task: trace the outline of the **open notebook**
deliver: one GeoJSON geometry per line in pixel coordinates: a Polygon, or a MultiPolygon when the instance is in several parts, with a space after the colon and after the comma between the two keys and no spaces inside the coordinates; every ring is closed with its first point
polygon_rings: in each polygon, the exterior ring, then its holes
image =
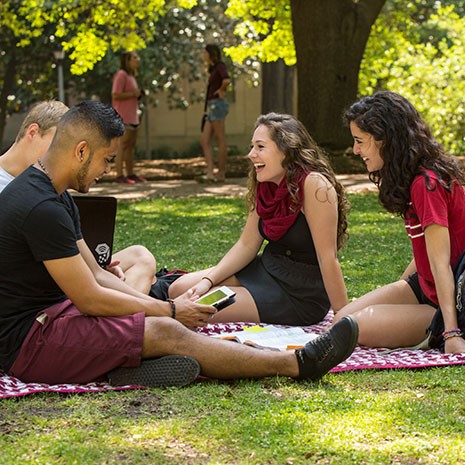
{"type": "Polygon", "coordinates": [[[81,222],[81,228],[84,239],[95,257],[100,266],[105,267],[109,264],[111,260],[116,217],[117,198],[108,196],[85,196],[73,195],[73,198],[79,210],[81,222]]]}

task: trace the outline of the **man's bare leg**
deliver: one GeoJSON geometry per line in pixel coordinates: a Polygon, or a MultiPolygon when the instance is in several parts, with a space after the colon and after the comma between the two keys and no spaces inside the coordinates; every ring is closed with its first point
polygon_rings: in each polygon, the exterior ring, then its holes
{"type": "Polygon", "coordinates": [[[147,317],[146,322],[142,352],[142,358],[162,357],[168,355],[180,355],[192,357],[200,364],[202,374],[209,377],[222,379],[243,378],[259,378],[273,376],[303,377],[310,379],[317,379],[350,355],[354,349],[358,336],[358,327],[353,317],[347,317],[331,328],[328,332],[311,342],[303,349],[282,352],[257,349],[233,342],[221,340],[198,334],[188,329],[173,319],[156,317],[147,317]]]}
{"type": "Polygon", "coordinates": [[[201,367],[202,374],[209,377],[222,379],[263,377],[276,375],[291,376],[298,376],[298,364],[294,352],[279,352],[255,349],[244,345],[198,334],[169,318],[147,317],[146,322],[145,338],[142,354],[142,358],[150,358],[173,354],[178,355],[187,355],[197,360],[201,367]]]}

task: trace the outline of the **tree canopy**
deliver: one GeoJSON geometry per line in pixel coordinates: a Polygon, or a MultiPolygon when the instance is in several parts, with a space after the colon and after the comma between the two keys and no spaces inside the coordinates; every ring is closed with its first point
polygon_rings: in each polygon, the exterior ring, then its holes
{"type": "MultiPolygon", "coordinates": [[[[233,34],[234,22],[223,14],[228,0],[165,1],[161,0],[147,2],[119,0],[97,1],[89,0],[45,1],[22,0],[0,5],[0,32],[2,39],[0,70],[0,141],[6,115],[26,107],[33,101],[56,97],[56,64],[52,52],[62,46],[66,51],[63,66],[67,91],[80,98],[95,96],[106,102],[110,101],[111,77],[119,66],[119,52],[130,49],[138,49],[142,60],[138,79],[148,93],[152,104],[156,104],[156,93],[165,92],[171,105],[182,109],[202,97],[187,92],[183,83],[203,78],[203,66],[200,52],[208,41],[216,41],[221,45],[235,43],[238,39],[233,34]]],[[[247,66],[235,66],[231,73],[254,71],[251,61],[247,66]]]]}
{"type": "Polygon", "coordinates": [[[370,94],[379,89],[386,89],[401,93],[415,105],[429,124],[438,140],[450,151],[455,154],[465,154],[465,110],[463,102],[465,97],[465,4],[463,0],[456,1],[428,2],[424,0],[411,1],[406,3],[400,0],[391,0],[375,24],[366,49],[360,72],[360,94],[370,94]]]}
{"type": "Polygon", "coordinates": [[[281,58],[288,65],[298,64],[298,116],[321,144],[342,148],[350,143],[347,132],[343,133],[340,116],[343,107],[359,94],[368,94],[380,89],[389,89],[403,94],[416,105],[446,148],[455,153],[463,153],[465,149],[465,119],[462,101],[465,90],[463,58],[465,54],[465,0],[409,0],[242,0],[13,0],[0,3],[0,30],[2,46],[0,52],[0,141],[7,113],[21,109],[22,104],[56,95],[56,73],[52,51],[62,46],[66,53],[65,63],[66,81],[77,94],[88,96],[95,94],[104,100],[110,99],[108,82],[118,63],[116,53],[121,50],[138,49],[142,56],[141,80],[153,93],[166,91],[175,107],[184,108],[200,96],[188,95],[182,84],[183,80],[195,80],[201,77],[198,54],[208,36],[225,47],[238,70],[242,65],[256,79],[257,62],[273,62],[281,58]]]}
{"type": "MultiPolygon", "coordinates": [[[[440,142],[453,153],[465,153],[465,111],[463,103],[465,95],[464,63],[465,51],[465,0],[445,0],[433,2],[429,0],[387,0],[371,29],[358,76],[358,95],[366,95],[381,89],[389,89],[403,94],[419,109],[440,142]]],[[[292,6],[301,4],[303,0],[230,0],[227,14],[243,20],[236,26],[236,32],[241,38],[241,44],[228,50],[235,61],[240,61],[247,57],[254,56],[263,61],[274,61],[278,57],[283,58],[289,66],[296,62],[295,46],[297,37],[292,32],[292,6]]],[[[338,44],[334,37],[318,29],[318,23],[315,19],[319,5],[313,9],[313,19],[309,13],[295,16],[306,34],[302,39],[303,48],[313,47],[309,42],[320,42],[331,41],[331,48],[338,44]],[[318,38],[312,35],[311,30],[318,30],[318,38]]],[[[303,119],[313,111],[317,118],[330,107],[331,101],[324,103],[318,102],[318,96],[327,91],[335,100],[337,85],[330,84],[329,75],[326,83],[323,78],[316,78],[320,86],[315,95],[306,97],[299,92],[308,108],[299,107],[299,117],[303,119]]],[[[339,24],[339,33],[342,38],[350,17],[358,6],[358,22],[365,13],[361,7],[363,2],[353,1],[334,4],[333,9],[348,6],[344,19],[339,24]]],[[[297,66],[299,76],[305,73],[304,80],[299,80],[299,86],[310,87],[315,77],[307,69],[312,60],[300,57],[297,66]]],[[[339,53],[339,58],[331,60],[329,54],[325,54],[324,60],[331,62],[330,66],[340,67],[345,60],[344,53],[339,53]]],[[[330,128],[334,123],[340,125],[340,119],[334,114],[323,122],[330,128]]],[[[319,68],[326,72],[325,63],[318,63],[319,68]]],[[[306,125],[312,131],[317,123],[311,123],[306,125]]],[[[334,137],[334,129],[330,129],[329,137],[334,137]]],[[[325,142],[325,137],[319,137],[319,142],[325,142]]],[[[325,21],[320,17],[320,23],[325,21]]]]}
{"type": "Polygon", "coordinates": [[[29,46],[36,39],[47,33],[50,43],[62,46],[72,61],[71,70],[73,74],[81,74],[94,67],[94,65],[104,57],[108,50],[128,50],[145,48],[147,40],[152,36],[158,18],[163,15],[167,7],[176,5],[180,8],[192,8],[198,0],[110,0],[103,2],[99,0],[17,0],[0,4],[0,27],[2,32],[13,36],[18,47],[29,46]]]}

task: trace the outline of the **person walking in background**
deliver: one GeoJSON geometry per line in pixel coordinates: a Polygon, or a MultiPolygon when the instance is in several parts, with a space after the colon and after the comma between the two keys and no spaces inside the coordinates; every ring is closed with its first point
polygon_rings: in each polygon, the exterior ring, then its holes
{"type": "Polygon", "coordinates": [[[323,319],[331,307],[336,311],[348,304],[345,282],[337,256],[346,236],[348,204],[342,187],[321,150],[309,135],[303,124],[291,115],[269,113],[258,118],[248,157],[252,163],[249,178],[248,206],[249,215],[240,238],[215,267],[182,276],[170,286],[169,293],[172,298],[181,295],[189,289],[195,294],[202,295],[214,287],[228,285],[236,294],[236,301],[209,318],[208,322],[246,321],[300,326],[315,324],[323,319]],[[265,240],[269,241],[262,253],[258,254],[265,240]]]}
{"type": "Polygon", "coordinates": [[[123,120],[125,127],[125,132],[120,144],[117,155],[115,167],[117,175],[116,182],[121,183],[133,184],[137,182],[144,182],[145,179],[135,174],[133,164],[134,153],[139,123],[138,104],[138,100],[142,93],[136,81],[136,76],[140,60],[138,54],[134,51],[124,52],[121,58],[121,64],[120,68],[114,75],[112,86],[112,107],[119,113],[123,120]],[[123,161],[126,169],[126,175],[123,174],[123,161]]]}
{"type": "Polygon", "coordinates": [[[227,147],[225,133],[225,119],[228,112],[228,103],[225,97],[226,90],[231,81],[225,64],[221,59],[221,52],[219,47],[214,44],[207,44],[203,52],[203,58],[209,74],[205,107],[205,112],[202,121],[202,130],[200,142],[202,150],[206,160],[207,168],[207,174],[197,179],[202,182],[222,182],[225,180],[227,156],[227,147]],[[214,154],[211,140],[214,135],[218,148],[218,170],[216,178],[214,174],[214,154]]]}

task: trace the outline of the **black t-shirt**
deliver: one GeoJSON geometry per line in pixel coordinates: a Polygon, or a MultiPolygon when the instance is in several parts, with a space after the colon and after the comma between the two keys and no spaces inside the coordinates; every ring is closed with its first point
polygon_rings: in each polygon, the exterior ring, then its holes
{"type": "Polygon", "coordinates": [[[49,306],[64,301],[66,297],[45,268],[43,261],[69,257],[77,255],[79,251],[76,241],[82,238],[80,227],[79,212],[69,192],[58,195],[47,176],[42,172],[31,166],[7,186],[0,194],[0,368],[9,369],[38,313],[49,306]]]}

